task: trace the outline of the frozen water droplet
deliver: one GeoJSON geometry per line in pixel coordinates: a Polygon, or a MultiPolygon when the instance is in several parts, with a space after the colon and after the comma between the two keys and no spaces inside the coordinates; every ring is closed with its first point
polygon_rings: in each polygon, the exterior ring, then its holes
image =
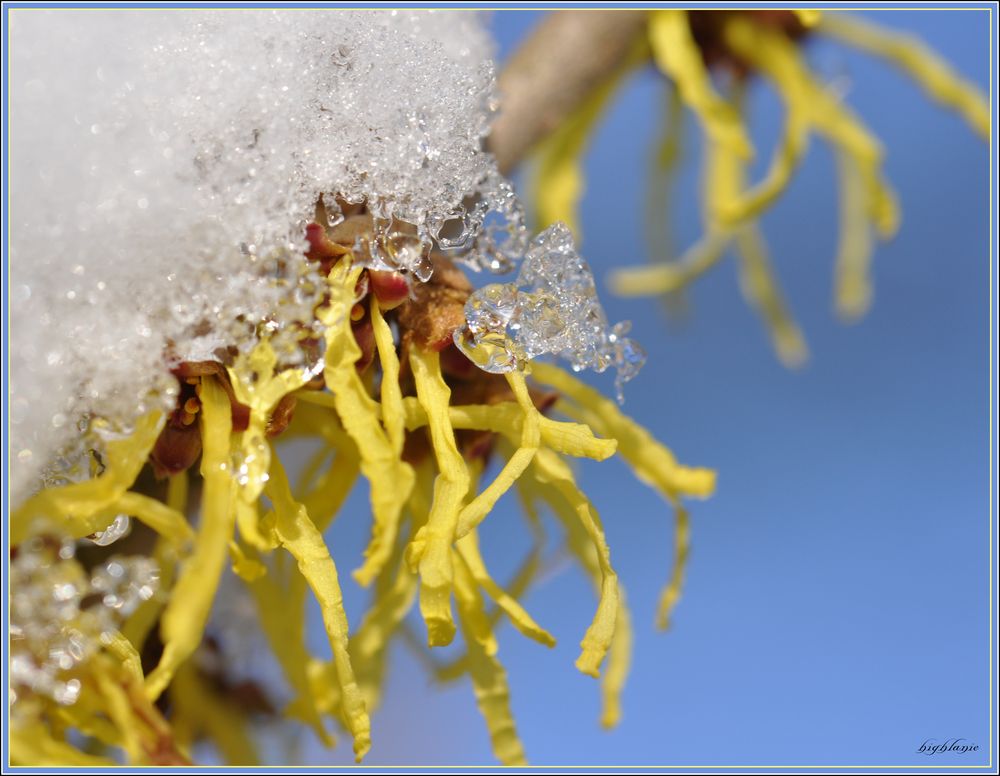
{"type": "Polygon", "coordinates": [[[126,514],[119,514],[105,530],[95,533],[91,540],[95,544],[99,546],[108,546],[128,534],[131,522],[130,517],[126,514]]]}
{"type": "Polygon", "coordinates": [[[493,331],[485,333],[478,337],[473,336],[467,327],[461,327],[454,332],[453,339],[459,350],[477,366],[484,371],[496,374],[510,372],[518,368],[519,361],[512,342],[505,334],[493,331]]]}
{"type": "Polygon", "coordinates": [[[472,361],[487,371],[508,371],[521,361],[545,354],[554,354],[568,360],[575,372],[588,368],[600,372],[612,365],[617,369],[616,387],[621,402],[621,386],[638,372],[645,360],[645,354],[635,342],[624,336],[630,328],[626,322],[609,329],[606,316],[597,296],[594,280],[588,265],[576,251],[571,233],[565,225],[557,223],[537,236],[530,245],[515,283],[487,285],[472,294],[464,307],[468,326],[455,334],[455,343],[472,361]]]}

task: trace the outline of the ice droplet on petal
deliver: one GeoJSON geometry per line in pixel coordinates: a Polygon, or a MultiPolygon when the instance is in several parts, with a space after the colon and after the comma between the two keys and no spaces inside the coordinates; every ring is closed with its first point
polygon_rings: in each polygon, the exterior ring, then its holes
{"type": "Polygon", "coordinates": [[[592,273],[587,263],[576,250],[572,235],[563,223],[555,223],[531,241],[516,281],[512,283],[487,285],[472,294],[465,306],[467,325],[455,333],[455,344],[480,368],[493,372],[511,371],[524,361],[545,354],[552,354],[567,360],[575,371],[589,368],[601,373],[612,365],[617,369],[616,388],[619,402],[623,402],[622,385],[636,375],[646,360],[645,353],[636,342],[625,336],[631,327],[627,321],[610,327],[598,297],[592,273]]]}
{"type": "Polygon", "coordinates": [[[91,540],[95,544],[99,546],[108,546],[128,534],[131,524],[130,517],[125,514],[119,514],[105,530],[95,533],[91,540]]]}

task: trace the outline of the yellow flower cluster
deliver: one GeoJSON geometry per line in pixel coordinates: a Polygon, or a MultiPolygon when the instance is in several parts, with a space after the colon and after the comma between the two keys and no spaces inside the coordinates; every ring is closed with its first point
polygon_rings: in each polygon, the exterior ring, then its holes
{"type": "Polygon", "coordinates": [[[835,308],[844,319],[854,320],[866,313],[872,298],[870,271],[874,235],[888,240],[900,224],[897,202],[881,171],[883,148],[861,120],[810,71],[800,49],[800,36],[825,36],[878,56],[904,71],[936,101],[960,114],[980,136],[989,139],[990,121],[987,99],[919,41],[845,14],[810,11],[706,11],[658,10],[650,13],[647,33],[621,65],[539,149],[534,192],[539,225],[564,220],[579,235],[577,211],[584,189],[582,162],[588,137],[617,88],[628,74],[651,60],[671,84],[664,138],[659,143],[649,194],[649,220],[657,250],[669,244],[664,229],[672,175],[679,153],[679,136],[684,107],[693,113],[703,129],[707,149],[704,179],[704,236],[679,256],[644,267],[618,269],[610,276],[611,289],[623,296],[674,295],[721,261],[731,247],[736,251],[743,294],[764,318],[779,358],[787,365],[798,365],[808,356],[805,341],[783,300],[757,220],[786,190],[814,133],[831,144],[836,154],[840,181],[840,240],[835,263],[835,308]],[[749,72],[766,78],[785,104],[784,129],[763,180],[749,185],[744,171],[754,152],[742,111],[742,94],[749,72]],[[725,94],[712,79],[709,60],[722,57],[736,71],[725,94]],[[704,29],[711,30],[710,51],[704,29]]]}
{"type": "Polygon", "coordinates": [[[130,437],[108,443],[104,472],[92,480],[42,491],[14,511],[10,527],[13,546],[43,526],[79,539],[105,529],[122,512],[155,530],[162,594],[142,603],[91,659],[74,668],[85,687],[76,703],[62,704],[40,697],[14,720],[11,735],[13,761],[25,765],[109,765],[108,750],[119,749],[130,764],[185,763],[193,742],[207,736],[232,764],[257,761],[246,716],[236,704],[213,692],[195,661],[223,573],[230,567],[252,595],[261,628],[294,697],[282,714],[308,725],[324,743],[333,744],[328,717],[348,731],[359,762],[372,745],[370,713],[378,704],[390,640],[405,632],[404,618],[417,603],[431,648],[449,644],[460,630],[466,651],[447,671],[469,675],[499,761],[515,765],[526,760],[511,714],[505,670],[498,659],[494,628],[504,616],[526,637],[550,647],[556,640],[517,601],[539,566],[536,546],[514,583],[504,588],[491,577],[480,551],[477,528],[503,494],[516,487],[540,543],[540,507],[547,507],[565,529],[567,547],[591,577],[599,594],[596,614],[583,636],[577,666],[582,673],[603,678],[604,724],[613,725],[620,715],[619,696],[629,667],[630,619],[597,512],[577,483],[567,458],[604,460],[618,451],[642,481],[657,489],[677,511],[677,557],[658,612],[664,627],[681,589],[689,523],[680,499],[711,495],[715,473],[685,466],[609,400],[553,365],[534,364],[530,378],[561,396],[555,409],[569,420],[550,419],[536,408],[523,373],[506,375],[515,401],[455,406],[437,352],[398,342],[372,294],[371,316],[381,377],[377,389],[354,367],[362,353],[350,327],[360,269],[347,254],[329,270],[327,300],[317,314],[325,326],[324,391],[312,389],[306,369],[285,368],[267,337],[228,369],[232,391],[251,412],[245,431],[233,431],[230,397],[217,376],[204,376],[197,385],[202,446],[197,532],[188,525],[188,474],[172,475],[165,504],[132,489],[166,420],[160,412],[141,419],[130,437]],[[338,574],[323,534],[362,475],[368,481],[373,518],[372,539],[353,578],[373,590],[372,605],[350,634],[338,574]],[[320,438],[324,446],[306,468],[295,492],[265,430],[274,407],[289,394],[299,402],[286,436],[320,438]],[[474,430],[496,434],[505,463],[491,482],[481,486],[482,464],[468,462],[456,444],[455,431],[474,430]],[[330,659],[310,654],[305,641],[305,608],[310,590],[319,605],[330,646],[330,659]],[[433,453],[413,464],[404,451],[408,433],[426,431],[433,453]],[[163,650],[155,667],[144,675],[140,654],[156,628],[163,650]],[[400,381],[401,358],[407,359],[416,395],[406,397],[400,381]],[[97,748],[78,749],[74,729],[97,748]],[[170,711],[162,716],[156,702],[167,693],[170,711]]]}

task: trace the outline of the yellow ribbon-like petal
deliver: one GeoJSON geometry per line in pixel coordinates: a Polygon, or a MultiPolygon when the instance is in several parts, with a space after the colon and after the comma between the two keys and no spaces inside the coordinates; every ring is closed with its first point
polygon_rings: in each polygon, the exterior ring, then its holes
{"type": "Polygon", "coordinates": [[[120,500],[127,490],[134,482],[146,460],[163,426],[164,418],[162,413],[154,412],[138,420],[131,436],[107,442],[104,473],[93,479],[54,488],[46,488],[29,499],[11,514],[9,540],[12,546],[20,543],[30,535],[38,520],[45,521],[75,537],[81,537],[105,528],[114,520],[114,514],[107,514],[106,510],[120,500]],[[96,524],[82,522],[99,513],[105,514],[96,524]]]}
{"type": "Polygon", "coordinates": [[[455,535],[456,539],[462,538],[477,526],[493,508],[498,500],[514,483],[530,464],[541,442],[541,431],[540,414],[532,401],[523,374],[515,371],[505,375],[523,413],[523,419],[520,446],[508,460],[493,482],[461,510],[455,535]]]}
{"type": "Polygon", "coordinates": [[[674,502],[675,516],[674,560],[670,579],[661,594],[658,606],[656,623],[658,628],[665,631],[670,625],[670,618],[674,609],[679,601],[685,577],[686,568],[690,545],[690,518],[686,509],[681,504],[674,502]]]}
{"type": "Polygon", "coordinates": [[[683,101],[695,114],[712,140],[729,147],[739,156],[749,158],[754,152],[740,118],[730,105],[715,92],[701,54],[691,34],[686,10],[657,10],[650,13],[649,34],[654,59],[658,67],[676,83],[683,101]]]}
{"type": "Polygon", "coordinates": [[[348,649],[348,627],[336,566],[322,538],[302,506],[292,499],[287,477],[277,456],[271,456],[270,476],[265,489],[274,506],[277,518],[275,529],[279,541],[296,560],[299,571],[308,583],[319,604],[332,651],[340,692],[343,721],[353,737],[355,758],[359,763],[371,746],[369,717],[351,665],[348,649]]]}
{"type": "Polygon", "coordinates": [[[470,485],[470,476],[465,462],[457,448],[448,410],[451,393],[441,374],[439,353],[412,348],[409,355],[419,403],[427,415],[430,434],[439,473],[435,481],[433,500],[427,524],[415,535],[408,552],[408,562],[420,572],[420,608],[427,627],[429,646],[448,645],[454,637],[455,627],[451,613],[451,596],[454,574],[451,553],[461,510],[470,485]]]}
{"type": "MultiPolygon", "coordinates": [[[[354,441],[361,459],[361,471],[369,481],[373,518],[373,534],[371,543],[365,553],[365,563],[353,574],[359,583],[368,586],[391,553],[403,508],[413,485],[414,475],[411,467],[401,459],[394,445],[398,438],[398,418],[390,421],[393,437],[392,442],[379,421],[380,409],[371,397],[354,365],[362,353],[354,338],[346,310],[352,299],[360,268],[350,268],[343,261],[330,272],[329,285],[333,299],[318,315],[327,326],[326,337],[327,348],[324,373],[326,384],[332,393],[333,403],[347,433],[354,441]]],[[[390,374],[394,368],[388,350],[396,351],[384,341],[385,331],[373,320],[376,336],[383,339],[380,357],[387,358],[390,374]]],[[[396,404],[389,412],[400,412],[391,383],[383,381],[383,390],[389,392],[390,404],[396,404]]]]}
{"type": "Polygon", "coordinates": [[[656,440],[641,426],[623,413],[614,402],[559,368],[549,364],[537,362],[533,365],[533,378],[554,388],[574,403],[560,402],[557,406],[571,417],[586,423],[598,433],[615,439],[618,443],[618,451],[632,468],[638,478],[666,495],[706,498],[714,491],[715,472],[708,469],[687,467],[679,464],[670,450],[656,440]]]}
{"type": "Polygon", "coordinates": [[[574,112],[568,116],[544,142],[539,151],[532,195],[536,208],[536,227],[541,229],[560,221],[566,224],[579,241],[581,234],[578,211],[585,187],[583,168],[583,157],[590,134],[625,76],[644,60],[647,48],[644,43],[633,47],[630,53],[601,84],[594,89],[574,112]]]}
{"type": "Polygon", "coordinates": [[[455,593],[459,619],[467,646],[469,671],[479,709],[487,724],[495,756],[503,764],[509,766],[526,765],[526,760],[522,744],[517,734],[510,708],[510,694],[505,671],[492,653],[485,649],[477,638],[476,628],[485,618],[482,601],[473,578],[460,560],[455,567],[455,593]]]}
{"type": "Polygon", "coordinates": [[[921,41],[911,36],[887,30],[871,22],[840,13],[826,13],[817,27],[818,32],[840,40],[850,45],[882,58],[899,68],[914,80],[931,97],[943,105],[958,112],[981,137],[989,141],[991,123],[988,99],[979,89],[956,73],[946,62],[921,41]]]}
{"type": "Polygon", "coordinates": [[[231,470],[230,439],[232,428],[230,402],[226,393],[214,379],[204,379],[200,385],[201,415],[203,447],[201,469],[204,481],[199,528],[193,553],[183,564],[162,616],[160,630],[164,648],[159,665],[146,679],[146,693],[151,700],[157,699],[169,683],[178,667],[192,654],[199,644],[224,567],[228,548],[235,526],[234,496],[235,484],[231,470]]]}
{"type": "Polygon", "coordinates": [[[866,209],[866,194],[863,176],[854,158],[843,151],[838,151],[837,158],[840,187],[840,235],[837,257],[835,263],[835,309],[844,320],[853,321],[862,317],[870,307],[873,293],[870,267],[873,249],[872,236],[866,209]]]}
{"type": "Polygon", "coordinates": [[[455,545],[468,571],[475,581],[510,619],[512,623],[524,636],[550,647],[555,646],[555,638],[537,623],[517,601],[515,596],[504,591],[489,575],[479,549],[478,534],[474,529],[455,545]]]}
{"type": "Polygon", "coordinates": [[[538,478],[554,487],[570,510],[586,531],[597,553],[597,559],[601,573],[601,587],[597,612],[581,643],[581,654],[575,663],[580,672],[599,678],[601,665],[613,639],[619,600],[617,575],[611,565],[609,551],[598,515],[587,497],[580,491],[568,466],[552,451],[541,449],[535,457],[534,466],[538,478]]]}

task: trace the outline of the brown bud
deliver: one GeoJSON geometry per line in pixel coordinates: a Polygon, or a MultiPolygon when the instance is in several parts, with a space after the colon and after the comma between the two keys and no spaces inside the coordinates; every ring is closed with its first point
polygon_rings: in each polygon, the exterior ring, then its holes
{"type": "Polygon", "coordinates": [[[196,461],[201,453],[202,447],[200,430],[197,424],[179,428],[169,423],[160,434],[149,456],[156,477],[160,479],[177,474],[190,468],[196,461]]]}
{"type": "Polygon", "coordinates": [[[410,287],[405,277],[398,272],[369,270],[368,274],[371,290],[374,294],[382,310],[390,310],[396,308],[408,299],[410,295],[410,287]]]}

